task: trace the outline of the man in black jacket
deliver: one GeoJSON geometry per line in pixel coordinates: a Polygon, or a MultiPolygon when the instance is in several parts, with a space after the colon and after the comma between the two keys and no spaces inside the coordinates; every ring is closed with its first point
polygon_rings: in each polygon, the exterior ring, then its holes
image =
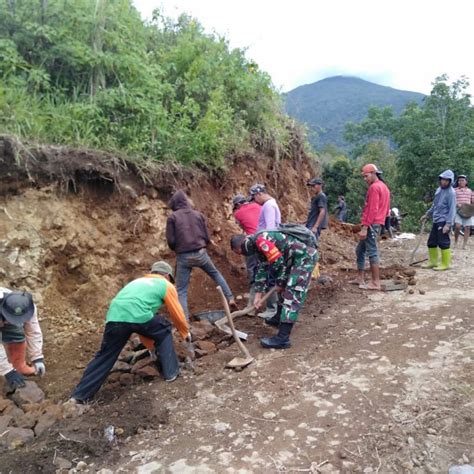
{"type": "Polygon", "coordinates": [[[166,229],[166,237],[168,245],[176,254],[176,286],[179,300],[188,320],[189,314],[187,302],[187,291],[193,267],[199,267],[209,275],[222,289],[228,301],[230,306],[237,307],[233,295],[227,283],[222,275],[216,268],[206,250],[206,246],[211,242],[205,218],[203,214],[193,209],[190,204],[184,191],[178,189],[169,202],[169,206],[174,212],[168,217],[166,229]]]}

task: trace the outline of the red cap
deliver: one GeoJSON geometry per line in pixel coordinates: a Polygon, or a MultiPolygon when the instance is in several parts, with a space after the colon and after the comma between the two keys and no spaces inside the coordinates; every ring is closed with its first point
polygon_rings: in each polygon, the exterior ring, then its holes
{"type": "Polygon", "coordinates": [[[362,173],[375,173],[378,171],[377,167],[373,164],[366,164],[362,169],[362,173]]]}

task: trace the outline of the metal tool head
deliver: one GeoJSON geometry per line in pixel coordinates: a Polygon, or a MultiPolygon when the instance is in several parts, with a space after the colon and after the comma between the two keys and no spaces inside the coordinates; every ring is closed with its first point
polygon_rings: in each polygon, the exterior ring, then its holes
{"type": "Polygon", "coordinates": [[[228,368],[243,368],[249,365],[255,360],[254,358],[250,356],[251,357],[236,357],[227,363],[226,366],[228,368]]]}

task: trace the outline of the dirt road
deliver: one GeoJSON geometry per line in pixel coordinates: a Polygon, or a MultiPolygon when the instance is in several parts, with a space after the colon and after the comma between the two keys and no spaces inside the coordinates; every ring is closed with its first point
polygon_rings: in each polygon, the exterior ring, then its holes
{"type": "MultiPolygon", "coordinates": [[[[238,353],[235,344],[197,361],[197,374],[186,373],[171,385],[158,381],[128,387],[112,394],[102,390],[101,401],[80,419],[65,420],[45,437],[21,452],[3,455],[1,472],[55,472],[58,458],[64,458],[74,467],[81,461],[81,468],[89,471],[154,473],[311,472],[333,473],[446,472],[451,464],[474,463],[474,391],[473,387],[474,319],[474,258],[471,241],[470,251],[455,250],[453,270],[442,273],[417,269],[416,284],[405,291],[383,293],[362,291],[348,284],[351,274],[343,269],[333,271],[331,285],[313,288],[292,339],[293,347],[286,351],[267,351],[259,347],[258,338],[273,333],[257,318],[239,319],[237,326],[250,334],[248,345],[257,362],[239,373],[223,369],[226,362],[238,353]],[[104,427],[114,425],[117,435],[115,442],[108,444],[103,435],[104,427]]],[[[383,266],[398,268],[413,242],[383,242],[383,266]]]]}
{"type": "MultiPolygon", "coordinates": [[[[473,400],[474,304],[473,290],[474,272],[474,257],[471,251],[455,250],[453,270],[442,274],[427,270],[418,270],[414,292],[366,293],[342,282],[333,295],[331,306],[323,311],[317,301],[328,302],[325,288],[314,288],[293,338],[293,347],[287,351],[266,351],[258,348],[257,337],[272,332],[256,322],[238,324],[251,333],[249,347],[258,360],[241,373],[223,370],[223,362],[234,354],[235,349],[220,352],[202,368],[202,375],[183,378],[169,387],[161,383],[142,388],[143,392],[154,394],[156,411],[166,408],[169,418],[165,424],[143,432],[120,448],[120,458],[114,462],[114,469],[126,472],[138,467],[138,472],[365,472],[445,472],[452,463],[474,462],[474,404],[473,400]]],[[[398,260],[403,254],[402,248],[387,242],[384,246],[384,262],[398,260]]]]}

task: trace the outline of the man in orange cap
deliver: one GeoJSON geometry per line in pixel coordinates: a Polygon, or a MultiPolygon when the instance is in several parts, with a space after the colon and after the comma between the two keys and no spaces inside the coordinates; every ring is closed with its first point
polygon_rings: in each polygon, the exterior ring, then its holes
{"type": "Polygon", "coordinates": [[[390,207],[390,191],[384,182],[379,179],[377,175],[378,169],[374,164],[366,164],[362,169],[362,175],[369,187],[367,193],[361,221],[361,230],[359,234],[359,242],[356,249],[357,260],[358,276],[352,283],[358,284],[361,289],[377,290],[381,290],[379,263],[379,258],[377,244],[377,238],[388,214],[390,207]],[[364,274],[366,254],[369,259],[371,274],[371,280],[365,284],[364,274]]]}

